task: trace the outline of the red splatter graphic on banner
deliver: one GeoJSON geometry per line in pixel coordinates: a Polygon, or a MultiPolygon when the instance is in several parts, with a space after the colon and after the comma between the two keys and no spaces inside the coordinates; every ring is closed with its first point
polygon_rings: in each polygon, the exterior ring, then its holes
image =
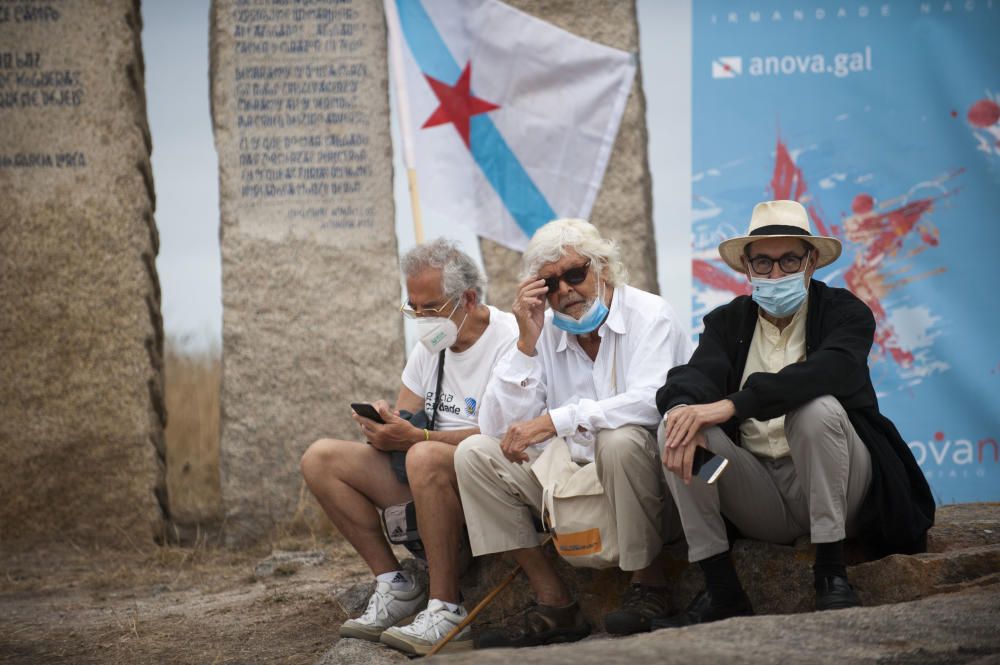
{"type": "Polygon", "coordinates": [[[981,99],[974,103],[970,108],[967,115],[968,121],[974,126],[978,128],[985,128],[995,124],[1000,120],[1000,104],[990,99],[981,99]]]}
{"type": "MultiPolygon", "coordinates": [[[[882,204],[877,211],[875,199],[868,193],[859,193],[852,202],[852,214],[843,220],[842,226],[828,225],[820,208],[809,198],[807,184],[800,167],[796,165],[787,147],[779,138],[777,142],[775,166],[771,186],[774,199],[798,199],[807,209],[819,235],[837,236],[845,244],[844,253],[846,259],[853,251],[853,261],[843,275],[846,286],[869,306],[876,318],[875,357],[885,354],[903,367],[910,367],[915,355],[903,346],[888,318],[884,301],[890,292],[902,286],[945,271],[942,267],[918,275],[902,276],[912,270],[912,258],[940,242],[940,233],[925,217],[931,212],[938,197],[919,198],[905,202],[895,200],[882,204]],[[915,237],[917,246],[907,249],[912,244],[915,237]]],[[[950,180],[956,173],[945,177],[950,180]]]]}
{"type": "Polygon", "coordinates": [[[751,291],[750,285],[745,278],[735,277],[735,273],[728,268],[722,269],[711,263],[700,259],[693,259],[692,264],[693,277],[710,288],[731,292],[735,295],[750,295],[751,291]]]}
{"type": "Polygon", "coordinates": [[[990,95],[971,104],[966,114],[966,119],[977,142],[977,150],[984,152],[994,158],[1000,157],[1000,94],[990,95]]]}
{"type": "MultiPolygon", "coordinates": [[[[885,302],[891,292],[905,285],[944,272],[945,268],[941,267],[913,275],[913,258],[940,244],[940,232],[928,219],[938,200],[953,193],[944,190],[944,183],[958,175],[962,170],[946,174],[929,183],[916,183],[910,191],[930,188],[943,194],[911,199],[908,194],[880,203],[868,191],[856,194],[851,203],[851,213],[844,215],[840,225],[831,224],[814,198],[810,195],[807,180],[780,136],[776,144],[774,167],[770,184],[772,198],[797,200],[806,207],[818,235],[837,237],[845,245],[841,262],[850,261],[850,265],[842,270],[845,286],[865,302],[872,311],[877,323],[872,361],[887,357],[903,368],[910,368],[915,360],[915,353],[903,343],[892,325],[885,302]]],[[[692,263],[693,278],[712,290],[747,296],[751,289],[746,279],[714,262],[695,258],[692,263]]]]}

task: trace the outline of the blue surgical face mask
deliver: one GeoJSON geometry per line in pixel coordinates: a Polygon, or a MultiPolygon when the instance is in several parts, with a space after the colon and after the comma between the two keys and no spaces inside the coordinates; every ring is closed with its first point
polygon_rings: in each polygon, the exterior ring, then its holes
{"type": "Polygon", "coordinates": [[[767,313],[776,318],[783,318],[793,315],[801,306],[807,295],[805,271],[774,279],[751,276],[752,292],[752,299],[767,313]]]}
{"type": "Polygon", "coordinates": [[[571,334],[580,335],[592,332],[599,327],[609,312],[608,308],[605,304],[599,288],[599,293],[585,313],[578,319],[566,314],[553,310],[553,324],[558,328],[571,334]]]}

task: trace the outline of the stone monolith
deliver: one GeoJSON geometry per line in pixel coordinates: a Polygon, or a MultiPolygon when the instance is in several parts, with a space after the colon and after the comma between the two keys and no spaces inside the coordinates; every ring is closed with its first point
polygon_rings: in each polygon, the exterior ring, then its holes
{"type": "MultiPolygon", "coordinates": [[[[629,284],[658,294],[655,241],[652,221],[651,179],[648,165],[645,99],[641,83],[641,70],[637,70],[608,166],[589,220],[607,236],[616,240],[621,247],[624,262],[629,272],[629,284]]],[[[595,0],[582,3],[571,0],[507,0],[508,4],[577,35],[605,45],[636,53],[638,62],[639,37],[634,0],[595,0]]],[[[519,253],[482,238],[480,245],[489,283],[489,303],[509,310],[515,294],[521,267],[519,253]]]]}
{"type": "Polygon", "coordinates": [[[310,506],[297,465],[303,451],[315,439],[324,436],[356,438],[357,429],[350,417],[349,402],[396,398],[403,361],[403,327],[397,308],[401,297],[394,218],[385,28],[381,2],[374,0],[314,0],[310,2],[215,0],[212,5],[211,89],[215,138],[219,158],[223,272],[223,422],[221,469],[226,541],[234,545],[267,536],[310,506]]]}
{"type": "Polygon", "coordinates": [[[151,145],[146,117],[139,5],[133,0],[89,2],[6,0],[0,3],[0,412],[0,538],[3,547],[27,546],[47,541],[142,546],[161,528],[163,516],[155,494],[163,498],[162,329],[155,262],[158,240],[153,218],[154,200],[150,162],[151,145]]]}

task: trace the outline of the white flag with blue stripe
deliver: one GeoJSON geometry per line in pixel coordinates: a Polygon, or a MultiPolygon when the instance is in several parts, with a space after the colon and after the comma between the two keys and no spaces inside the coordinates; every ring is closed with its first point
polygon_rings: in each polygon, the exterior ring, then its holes
{"type": "Polygon", "coordinates": [[[516,250],[523,250],[535,229],[558,217],[589,217],[608,162],[635,73],[634,55],[584,39],[495,0],[385,0],[391,29],[398,24],[400,37],[408,111],[415,162],[423,217],[473,227],[479,235],[516,250]]]}

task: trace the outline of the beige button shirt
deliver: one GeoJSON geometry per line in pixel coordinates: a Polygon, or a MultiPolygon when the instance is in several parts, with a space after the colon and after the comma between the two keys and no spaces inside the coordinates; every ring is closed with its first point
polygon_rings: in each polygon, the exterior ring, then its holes
{"type": "MultiPolygon", "coordinates": [[[[804,360],[806,356],[806,343],[805,334],[808,297],[784,330],[780,331],[776,326],[759,314],[750,347],[741,383],[742,388],[751,374],[758,372],[776,373],[788,365],[804,360]]],[[[778,458],[788,455],[790,451],[785,434],[784,415],[765,421],[746,419],[740,425],[743,447],[759,457],[778,458]]]]}

